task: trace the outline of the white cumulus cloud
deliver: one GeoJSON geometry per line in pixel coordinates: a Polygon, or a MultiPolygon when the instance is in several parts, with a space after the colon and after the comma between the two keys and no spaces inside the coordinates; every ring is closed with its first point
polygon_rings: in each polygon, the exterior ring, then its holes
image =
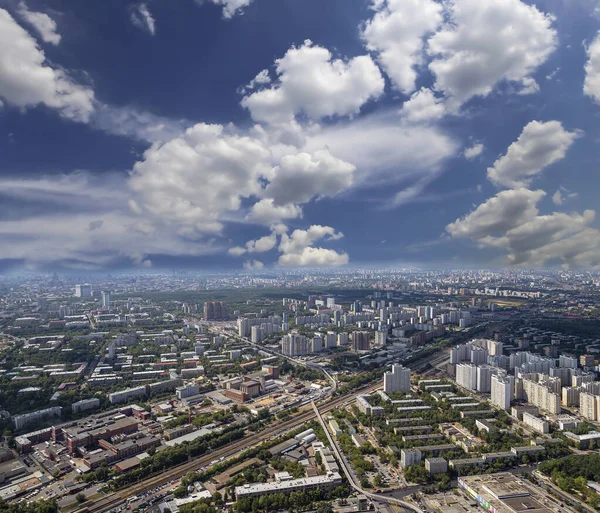
{"type": "Polygon", "coordinates": [[[281,234],[281,241],[279,247],[280,256],[278,260],[278,265],[286,267],[328,267],[344,265],[348,263],[350,257],[345,253],[340,253],[335,250],[312,246],[317,242],[321,240],[328,241],[334,241],[343,237],[343,234],[328,226],[312,225],[307,230],[295,229],[290,236],[286,233],[281,234]]]}
{"type": "Polygon", "coordinates": [[[224,250],[212,241],[192,241],[182,236],[168,224],[156,219],[150,221],[131,212],[126,205],[129,193],[125,176],[103,174],[99,176],[86,173],[75,173],[66,175],[12,179],[8,178],[0,179],[0,203],[3,194],[18,199],[23,207],[33,205],[37,206],[29,216],[13,219],[0,219],[0,258],[22,260],[28,265],[35,267],[50,265],[60,265],[73,268],[94,269],[127,263],[150,265],[149,255],[156,254],[174,256],[198,256],[212,254],[224,250]],[[46,207],[41,209],[36,208],[41,204],[46,207]]]}
{"type": "Polygon", "coordinates": [[[369,50],[376,52],[378,61],[392,81],[396,88],[406,94],[410,94],[414,90],[417,77],[417,68],[422,64],[424,40],[425,36],[435,30],[442,21],[442,5],[434,0],[376,0],[372,5],[375,11],[373,18],[367,21],[362,29],[362,36],[369,50]]]}
{"type": "Polygon", "coordinates": [[[540,122],[531,120],[524,128],[518,139],[510,145],[505,155],[496,160],[493,167],[487,169],[488,178],[498,186],[511,187],[521,187],[526,186],[544,169],[550,165],[564,158],[568,150],[578,136],[578,132],[567,132],[559,121],[540,122]]]}
{"type": "Polygon", "coordinates": [[[451,0],[446,4],[448,18],[440,30],[428,40],[428,52],[433,59],[428,65],[435,78],[435,89],[450,98],[454,111],[474,96],[487,96],[500,81],[507,81],[520,84],[523,89],[532,88],[531,76],[541,64],[545,62],[557,47],[557,34],[552,26],[553,17],[540,11],[533,5],[528,5],[520,0],[451,0]]]}
{"type": "Polygon", "coordinates": [[[404,103],[400,112],[401,116],[412,122],[416,123],[434,121],[441,119],[446,113],[446,109],[442,98],[437,98],[431,89],[423,88],[414,93],[408,101],[404,103]]]}
{"type": "Polygon", "coordinates": [[[484,150],[484,145],[481,143],[477,143],[465,149],[463,154],[466,159],[471,160],[479,156],[484,150]]]}
{"type": "Polygon", "coordinates": [[[598,103],[600,103],[600,31],[587,49],[588,60],[585,65],[585,70],[584,93],[598,103]]]}
{"type": "Polygon", "coordinates": [[[57,23],[48,14],[40,12],[30,11],[25,2],[19,2],[17,13],[29,24],[35,28],[44,42],[56,45],[60,44],[61,36],[57,31],[57,23]]]}
{"type": "Polygon", "coordinates": [[[273,231],[270,235],[264,236],[256,240],[251,240],[247,242],[245,247],[233,247],[228,250],[229,254],[236,256],[240,256],[246,253],[261,253],[269,251],[275,247],[277,243],[277,233],[273,231]]]}
{"type": "Polygon", "coordinates": [[[303,211],[301,206],[293,204],[279,205],[275,205],[273,198],[265,198],[257,202],[251,207],[250,211],[246,217],[248,221],[267,225],[288,219],[303,218],[303,211]]]}
{"type": "Polygon", "coordinates": [[[245,261],[243,265],[244,269],[251,270],[259,270],[264,268],[264,263],[258,260],[251,260],[249,261],[245,261]]]}
{"type": "Polygon", "coordinates": [[[353,186],[355,166],[333,156],[326,148],[310,154],[305,152],[301,152],[284,156],[281,160],[280,165],[274,168],[270,182],[266,188],[264,194],[273,200],[275,205],[284,205],[290,203],[305,203],[316,197],[332,197],[353,186]]]}
{"type": "Polygon", "coordinates": [[[553,194],[552,199],[553,203],[558,206],[562,205],[565,201],[569,199],[575,198],[579,195],[577,193],[571,192],[561,185],[558,190],[553,194]]]}
{"type": "Polygon", "coordinates": [[[502,191],[482,204],[466,216],[448,225],[446,229],[451,236],[471,238],[481,247],[490,247],[507,253],[507,264],[537,267],[543,265],[561,263],[565,268],[587,267],[600,265],[600,231],[591,226],[595,218],[595,211],[587,210],[582,213],[563,213],[557,212],[546,215],[539,215],[537,204],[545,196],[545,192],[518,189],[502,191]]]}
{"type": "Polygon", "coordinates": [[[57,110],[63,117],[77,121],[87,122],[94,109],[94,93],[92,89],[76,84],[65,71],[51,67],[46,61],[45,55],[36,42],[13,18],[6,10],[0,9],[0,76],[0,101],[21,108],[32,107],[41,104],[57,110]]]}
{"type": "Polygon", "coordinates": [[[479,206],[473,211],[464,217],[448,225],[446,229],[453,237],[467,237],[477,240],[484,240],[489,237],[498,237],[538,215],[537,202],[547,194],[542,190],[533,191],[522,189],[502,191],[479,206]]]}
{"type": "Polygon", "coordinates": [[[317,120],[323,117],[356,115],[367,101],[378,98],[383,94],[384,82],[378,67],[369,56],[358,56],[348,60],[334,59],[330,51],[307,40],[302,46],[290,48],[282,58],[275,61],[278,80],[269,87],[262,88],[243,98],[242,105],[249,110],[254,120],[273,124],[288,124],[294,121],[295,115],[301,113],[308,117],[317,120]]]}
{"type": "Polygon", "coordinates": [[[226,133],[221,125],[210,125],[199,123],[187,130],[184,134],[163,144],[157,143],[147,150],[142,161],[136,163],[131,174],[130,185],[139,197],[137,203],[149,213],[164,220],[184,224],[201,232],[221,232],[224,214],[240,211],[242,198],[260,194],[261,188],[259,179],[270,171],[270,151],[258,141],[250,137],[226,133]]]}

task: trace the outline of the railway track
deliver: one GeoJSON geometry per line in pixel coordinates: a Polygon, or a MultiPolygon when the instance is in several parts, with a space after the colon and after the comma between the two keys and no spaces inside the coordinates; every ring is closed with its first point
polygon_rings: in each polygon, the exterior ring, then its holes
{"type": "MultiPolygon", "coordinates": [[[[311,420],[317,416],[310,406],[307,410],[290,419],[255,434],[247,436],[241,440],[231,443],[210,453],[173,467],[160,474],[150,477],[142,482],[133,485],[125,489],[112,493],[88,506],[87,510],[91,513],[98,513],[105,512],[122,504],[129,497],[140,494],[148,490],[166,483],[174,479],[178,479],[190,472],[198,469],[219,458],[227,458],[238,455],[242,452],[262,442],[269,437],[276,436],[297,427],[302,423],[311,420]]],[[[354,391],[350,394],[333,399],[321,407],[323,414],[353,399],[356,395],[373,388],[375,384],[370,384],[354,391]]]]}

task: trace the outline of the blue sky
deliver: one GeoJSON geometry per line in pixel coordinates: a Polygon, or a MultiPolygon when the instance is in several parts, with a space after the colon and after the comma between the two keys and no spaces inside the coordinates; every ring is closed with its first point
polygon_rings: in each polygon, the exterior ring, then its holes
{"type": "Polygon", "coordinates": [[[600,224],[597,218],[600,96],[600,2],[593,0],[455,0],[443,3],[433,0],[167,0],[82,2],[75,0],[0,0],[0,269],[221,268],[318,267],[348,265],[501,266],[588,268],[600,266],[600,224]]]}

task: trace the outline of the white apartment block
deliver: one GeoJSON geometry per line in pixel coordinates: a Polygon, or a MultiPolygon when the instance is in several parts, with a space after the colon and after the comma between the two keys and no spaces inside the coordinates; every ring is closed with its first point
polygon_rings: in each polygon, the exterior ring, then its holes
{"type": "Polygon", "coordinates": [[[577,358],[565,355],[560,355],[559,358],[559,367],[575,369],[577,369],[578,365],[578,361],[577,358]]]}
{"type": "Polygon", "coordinates": [[[487,365],[481,365],[477,367],[477,391],[483,393],[491,393],[491,382],[492,376],[498,374],[499,370],[498,368],[487,365]]]}
{"type": "Polygon", "coordinates": [[[580,396],[581,392],[585,390],[583,387],[566,387],[562,389],[562,405],[566,407],[576,406],[580,406],[580,396]]]}
{"type": "Polygon", "coordinates": [[[460,363],[456,365],[456,383],[460,386],[469,390],[477,390],[477,366],[472,363],[460,363]]]}
{"type": "Polygon", "coordinates": [[[410,369],[402,366],[403,365],[392,365],[392,371],[384,373],[384,380],[383,384],[385,393],[401,392],[406,393],[410,392],[410,369]]]}
{"type": "Polygon", "coordinates": [[[141,386],[127,389],[109,394],[108,397],[111,404],[114,404],[127,401],[130,397],[136,397],[145,396],[147,393],[146,386],[141,386]]]}
{"type": "Polygon", "coordinates": [[[491,401],[493,405],[502,408],[506,410],[510,408],[511,402],[514,397],[514,380],[513,376],[492,375],[491,380],[491,401]]]}
{"type": "Polygon", "coordinates": [[[600,396],[594,395],[587,392],[582,392],[580,395],[580,414],[588,420],[595,421],[600,421],[600,396]]]}
{"type": "Polygon", "coordinates": [[[523,415],[523,421],[526,425],[530,427],[535,431],[541,434],[549,434],[549,424],[544,420],[530,413],[524,412],[523,415]]]}
{"type": "Polygon", "coordinates": [[[558,414],[561,410],[561,397],[556,393],[549,389],[546,383],[539,383],[526,379],[522,379],[522,399],[535,406],[552,414],[558,414]]]}
{"type": "Polygon", "coordinates": [[[421,460],[421,456],[422,456],[420,451],[416,449],[401,449],[401,468],[405,469],[410,466],[418,464],[421,460]]]}

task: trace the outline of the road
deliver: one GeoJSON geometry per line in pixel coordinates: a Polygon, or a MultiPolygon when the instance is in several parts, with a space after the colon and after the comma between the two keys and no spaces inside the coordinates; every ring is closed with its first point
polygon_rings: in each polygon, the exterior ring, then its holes
{"type": "Polygon", "coordinates": [[[338,460],[352,488],[358,492],[376,501],[400,506],[410,511],[418,513],[424,512],[416,506],[412,504],[397,498],[375,493],[368,492],[362,488],[357,481],[355,476],[345,456],[338,447],[336,442],[333,438],[319,410],[314,402],[311,403],[316,416],[319,421],[338,460]]]}
{"type": "MultiPolygon", "coordinates": [[[[126,499],[131,496],[143,494],[147,491],[182,477],[189,472],[196,471],[200,468],[206,466],[215,459],[236,457],[245,450],[253,447],[269,438],[285,433],[314,418],[320,416],[319,410],[311,408],[286,420],[257,433],[249,434],[241,440],[229,444],[208,454],[171,468],[161,474],[149,477],[142,482],[132,485],[126,489],[111,493],[92,504],[87,506],[90,513],[106,512],[125,503],[126,499]]],[[[268,353],[283,357],[292,362],[301,365],[323,372],[332,385],[331,392],[335,391],[337,383],[327,370],[320,366],[301,361],[251,342],[245,338],[233,335],[237,339],[255,346],[268,353]]],[[[371,390],[374,384],[370,383],[349,393],[335,398],[330,398],[321,411],[326,412],[343,405],[353,399],[357,395],[371,390]]],[[[396,504],[418,513],[424,513],[413,505],[396,498],[367,492],[361,489],[354,481],[350,480],[354,487],[361,493],[376,500],[396,504]]],[[[324,429],[328,436],[330,431],[324,429]]],[[[232,336],[231,332],[226,335],[232,336]]]]}
{"type": "MultiPolygon", "coordinates": [[[[269,438],[274,437],[296,428],[304,422],[312,420],[316,415],[313,409],[309,408],[287,420],[276,424],[257,433],[249,434],[242,439],[215,450],[208,454],[171,468],[161,474],[148,478],[125,489],[112,493],[88,506],[91,513],[108,511],[116,506],[121,504],[129,497],[140,494],[164,484],[172,480],[180,478],[189,472],[195,471],[202,467],[206,466],[215,459],[236,457],[245,450],[254,447],[269,438]]],[[[356,394],[363,393],[373,388],[373,382],[346,395],[331,399],[322,407],[325,412],[342,406],[346,403],[353,400],[356,394]]]]}
{"type": "Polygon", "coordinates": [[[532,474],[538,484],[552,494],[557,496],[566,503],[581,511],[589,513],[597,513],[597,511],[572,495],[564,491],[557,486],[548,478],[538,471],[536,469],[532,474]]]}
{"type": "Polygon", "coordinates": [[[236,335],[223,331],[223,334],[253,346],[266,353],[283,358],[294,364],[312,369],[317,371],[323,373],[332,386],[332,394],[337,389],[337,382],[333,376],[322,366],[310,362],[306,362],[284,354],[273,349],[267,348],[263,345],[253,343],[250,339],[236,335]]]}

